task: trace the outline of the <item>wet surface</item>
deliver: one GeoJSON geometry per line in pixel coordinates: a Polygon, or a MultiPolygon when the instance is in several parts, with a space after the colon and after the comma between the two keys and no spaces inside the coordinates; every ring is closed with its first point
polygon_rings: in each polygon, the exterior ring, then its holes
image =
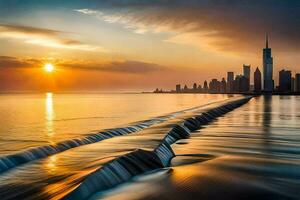
{"type": "Polygon", "coordinates": [[[264,96],[254,98],[248,103],[237,109],[219,118],[213,123],[191,134],[189,139],[181,140],[171,146],[177,156],[172,161],[172,167],[149,175],[136,178],[133,182],[123,185],[107,193],[98,193],[91,199],[191,199],[300,199],[300,117],[300,97],[294,96],[264,96]]]}
{"type": "MultiPolygon", "coordinates": [[[[166,135],[176,124],[180,123],[185,119],[195,115],[195,113],[201,113],[213,108],[221,103],[216,103],[193,110],[185,112],[175,118],[129,135],[111,138],[97,143],[82,146],[75,148],[50,156],[46,158],[33,161],[16,167],[0,174],[0,189],[1,199],[58,199],[63,197],[72,191],[81,184],[91,174],[112,160],[139,149],[151,151],[155,149],[162,142],[166,135]]],[[[234,100],[232,99],[223,102],[229,102],[234,100]]],[[[112,182],[114,177],[110,177],[111,179],[112,182]]]]}
{"type": "Polygon", "coordinates": [[[228,99],[229,95],[190,94],[161,94],[115,94],[81,93],[70,94],[66,93],[59,93],[29,94],[0,94],[0,156],[13,154],[30,148],[47,145],[51,145],[65,140],[82,137],[95,132],[108,128],[123,127],[130,123],[143,120],[202,105],[220,100],[228,99]]]}

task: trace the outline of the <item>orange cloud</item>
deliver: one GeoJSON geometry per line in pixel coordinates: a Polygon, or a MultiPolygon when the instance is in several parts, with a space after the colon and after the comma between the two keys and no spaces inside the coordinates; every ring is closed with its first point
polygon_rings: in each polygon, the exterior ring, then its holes
{"type": "Polygon", "coordinates": [[[0,37],[16,39],[24,41],[25,43],[42,46],[54,48],[58,48],[78,50],[89,51],[100,51],[104,52],[108,51],[102,47],[83,43],[83,42],[76,40],[63,37],[62,35],[67,33],[60,31],[33,27],[17,25],[5,24],[0,24],[0,37]]]}
{"type": "Polygon", "coordinates": [[[268,0],[252,0],[240,1],[214,0],[208,1],[204,0],[194,1],[167,0],[162,2],[154,1],[127,1],[117,0],[110,3],[106,0],[106,7],[99,10],[85,9],[83,14],[94,16],[104,21],[111,23],[117,23],[134,32],[143,34],[150,33],[172,33],[172,37],[167,37],[164,41],[195,46],[205,50],[208,49],[222,52],[247,53],[257,52],[257,49],[263,46],[265,33],[269,32],[272,42],[272,46],[283,52],[300,51],[300,41],[299,37],[300,31],[299,20],[300,16],[299,7],[296,1],[288,1],[284,2],[277,0],[272,1],[268,0]]]}

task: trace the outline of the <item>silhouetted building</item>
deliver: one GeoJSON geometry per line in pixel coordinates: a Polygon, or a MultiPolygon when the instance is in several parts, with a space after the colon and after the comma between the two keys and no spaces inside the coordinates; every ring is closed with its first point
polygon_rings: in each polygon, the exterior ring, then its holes
{"type": "Polygon", "coordinates": [[[249,81],[247,80],[249,79],[242,75],[237,75],[235,80],[234,82],[235,92],[244,93],[242,92],[247,92],[249,91],[249,87],[250,87],[248,83],[249,81]]]}
{"type": "Polygon", "coordinates": [[[227,72],[227,82],[234,81],[234,72],[227,72]]]}
{"type": "Polygon", "coordinates": [[[248,80],[248,84],[249,86],[248,87],[250,91],[250,71],[251,65],[245,65],[244,63],[243,68],[243,76],[247,78],[248,80]]]}
{"type": "Polygon", "coordinates": [[[291,92],[295,92],[295,79],[296,78],[292,77],[291,82],[291,92]]]}
{"type": "Polygon", "coordinates": [[[250,71],[251,65],[245,65],[244,63],[243,68],[243,75],[250,80],[250,71]]]}
{"type": "Polygon", "coordinates": [[[206,94],[208,91],[208,85],[206,80],[205,79],[203,87],[203,90],[206,94]]]}
{"type": "Polygon", "coordinates": [[[194,92],[197,91],[197,84],[195,82],[193,85],[193,90],[194,92]]]}
{"type": "Polygon", "coordinates": [[[176,92],[179,93],[181,92],[181,86],[182,85],[178,84],[176,86],[176,92]]]}
{"type": "Polygon", "coordinates": [[[230,93],[234,92],[234,72],[227,72],[227,81],[226,92],[230,93]]]}
{"type": "Polygon", "coordinates": [[[221,94],[222,93],[226,93],[226,82],[225,78],[222,78],[220,89],[221,94]]]}
{"type": "Polygon", "coordinates": [[[295,76],[295,92],[300,92],[300,75],[298,72],[295,76]]]}
{"type": "Polygon", "coordinates": [[[203,92],[202,89],[202,87],[199,83],[198,88],[198,92],[203,92]]]}
{"type": "Polygon", "coordinates": [[[291,71],[281,70],[279,73],[279,88],[278,88],[280,92],[291,92],[291,71]]]}
{"type": "Polygon", "coordinates": [[[184,92],[188,92],[189,89],[188,89],[187,85],[185,85],[183,90],[184,92]]]}
{"type": "Polygon", "coordinates": [[[261,73],[258,67],[257,67],[254,73],[254,90],[256,93],[260,93],[262,88],[261,73]]]}
{"type": "Polygon", "coordinates": [[[156,93],[163,93],[163,90],[161,89],[155,88],[157,89],[153,92],[156,93]]]}
{"type": "Polygon", "coordinates": [[[274,89],[273,72],[273,59],[272,55],[271,48],[269,48],[268,43],[268,35],[266,35],[266,46],[263,50],[263,68],[264,86],[264,91],[267,92],[272,92],[274,89]]]}
{"type": "Polygon", "coordinates": [[[220,87],[221,83],[216,79],[212,79],[212,80],[209,84],[209,92],[212,93],[220,93],[220,87]]]}

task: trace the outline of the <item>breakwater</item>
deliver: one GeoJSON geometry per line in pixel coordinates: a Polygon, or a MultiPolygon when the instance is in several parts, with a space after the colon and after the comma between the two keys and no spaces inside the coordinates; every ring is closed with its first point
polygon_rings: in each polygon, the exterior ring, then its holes
{"type": "Polygon", "coordinates": [[[87,198],[96,192],[106,190],[123,183],[127,182],[135,176],[157,169],[169,166],[170,160],[175,156],[170,145],[181,139],[188,138],[193,131],[201,129],[201,127],[209,123],[224,114],[231,111],[248,102],[252,97],[244,97],[224,102],[216,106],[213,105],[205,110],[194,110],[185,115],[180,116],[172,123],[168,124],[168,132],[166,132],[165,136],[155,149],[151,151],[142,149],[138,149],[134,151],[119,157],[107,163],[94,172],[87,176],[74,190],[63,198],[67,200],[72,199],[85,199],[87,198]]]}

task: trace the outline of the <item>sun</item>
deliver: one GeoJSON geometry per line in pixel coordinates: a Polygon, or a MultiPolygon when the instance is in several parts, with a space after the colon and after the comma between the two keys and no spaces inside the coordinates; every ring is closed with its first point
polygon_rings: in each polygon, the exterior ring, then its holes
{"type": "Polygon", "coordinates": [[[44,65],[44,70],[49,73],[53,72],[54,70],[54,65],[50,63],[48,63],[44,65]]]}

